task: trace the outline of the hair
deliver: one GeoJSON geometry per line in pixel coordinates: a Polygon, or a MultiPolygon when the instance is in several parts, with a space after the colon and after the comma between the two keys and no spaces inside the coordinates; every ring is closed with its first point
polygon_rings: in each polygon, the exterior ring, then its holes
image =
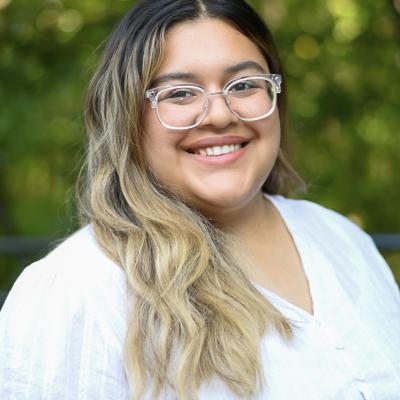
{"type": "MultiPolygon", "coordinates": [[[[131,301],[124,351],[126,372],[133,399],[141,399],[149,392],[155,399],[165,391],[172,390],[179,399],[196,399],[201,385],[213,378],[219,378],[240,398],[252,397],[266,385],[260,354],[260,343],[267,331],[274,329],[288,341],[292,336],[292,326],[254,286],[244,272],[239,257],[235,255],[233,240],[197,211],[191,208],[159,182],[149,169],[143,153],[143,131],[144,95],[163,60],[166,35],[169,29],[176,24],[206,18],[215,18],[231,25],[256,44],[268,63],[271,73],[282,73],[278,55],[270,32],[255,11],[243,0],[143,0],[126,14],[114,31],[107,45],[100,64],[87,90],[85,119],[88,138],[87,160],[78,180],[78,198],[82,223],[91,223],[98,241],[107,255],[125,270],[131,301]]],[[[284,90],[278,100],[282,134],[281,150],[272,171],[263,186],[264,191],[271,194],[284,194],[302,182],[286,159],[286,96],[284,90]]]]}

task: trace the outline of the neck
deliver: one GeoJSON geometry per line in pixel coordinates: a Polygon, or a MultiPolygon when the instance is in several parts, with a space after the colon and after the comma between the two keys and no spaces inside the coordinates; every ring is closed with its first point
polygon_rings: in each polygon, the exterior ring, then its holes
{"type": "Polygon", "coordinates": [[[239,209],[229,211],[212,220],[222,230],[232,235],[243,244],[254,242],[265,236],[267,233],[272,231],[273,223],[275,221],[273,207],[268,199],[265,198],[261,191],[253,199],[244,206],[239,209]]]}

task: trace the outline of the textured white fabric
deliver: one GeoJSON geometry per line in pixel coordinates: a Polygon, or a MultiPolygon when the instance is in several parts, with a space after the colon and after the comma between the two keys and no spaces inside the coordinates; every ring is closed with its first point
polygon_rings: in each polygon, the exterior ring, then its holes
{"type": "MultiPolygon", "coordinates": [[[[356,226],[343,217],[311,202],[286,199],[280,196],[268,196],[277,208],[286,224],[297,246],[310,287],[315,315],[309,314],[262,287],[256,287],[296,325],[294,341],[288,346],[274,331],[265,336],[261,348],[268,388],[256,399],[281,400],[297,399],[312,400],[400,400],[400,294],[391,272],[369,237],[356,226]]],[[[45,258],[25,269],[16,282],[0,314],[0,399],[97,400],[129,400],[129,392],[123,365],[123,346],[127,325],[128,298],[124,272],[104,255],[95,240],[91,227],[86,227],[69,238],[45,258]]],[[[201,388],[200,400],[229,400],[237,398],[219,381],[214,380],[201,388]]],[[[163,399],[175,399],[166,394],[163,399]]]]}

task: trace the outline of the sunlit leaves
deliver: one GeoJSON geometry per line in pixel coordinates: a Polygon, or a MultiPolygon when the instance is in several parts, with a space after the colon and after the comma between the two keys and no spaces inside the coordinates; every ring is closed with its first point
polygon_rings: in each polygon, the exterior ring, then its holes
{"type": "Polygon", "coordinates": [[[396,12],[397,0],[393,4],[368,0],[335,0],[299,2],[291,1],[279,2],[274,0],[265,2],[263,13],[273,29],[282,53],[290,95],[291,134],[295,142],[293,154],[299,169],[310,183],[310,198],[334,207],[343,213],[362,215],[364,227],[371,231],[400,231],[400,220],[397,210],[400,199],[399,157],[400,147],[399,133],[400,119],[399,109],[400,78],[399,16],[396,12]],[[378,198],[380,206],[368,208],[369,198],[375,205],[378,198]]]}
{"type": "MultiPolygon", "coordinates": [[[[394,0],[385,2],[372,0],[311,0],[304,2],[293,0],[252,0],[273,31],[281,53],[286,75],[284,84],[288,85],[290,97],[290,120],[293,154],[297,167],[310,185],[310,198],[351,216],[369,231],[400,231],[398,208],[400,201],[400,111],[400,1],[394,0]]],[[[7,224],[0,220],[0,234],[45,234],[64,229],[67,223],[63,213],[64,200],[75,179],[84,137],[82,118],[82,105],[85,88],[99,56],[99,48],[119,18],[135,1],[112,0],[0,0],[0,200],[0,215],[9,215],[7,224]]]]}

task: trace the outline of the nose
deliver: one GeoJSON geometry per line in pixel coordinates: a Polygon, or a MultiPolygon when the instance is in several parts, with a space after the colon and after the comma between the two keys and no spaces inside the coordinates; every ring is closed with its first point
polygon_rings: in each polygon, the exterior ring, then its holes
{"type": "Polygon", "coordinates": [[[233,123],[237,123],[238,119],[230,110],[226,102],[222,92],[213,92],[208,94],[207,101],[208,107],[206,115],[200,125],[200,126],[204,127],[208,126],[212,126],[218,129],[222,129],[227,127],[233,123]]]}

